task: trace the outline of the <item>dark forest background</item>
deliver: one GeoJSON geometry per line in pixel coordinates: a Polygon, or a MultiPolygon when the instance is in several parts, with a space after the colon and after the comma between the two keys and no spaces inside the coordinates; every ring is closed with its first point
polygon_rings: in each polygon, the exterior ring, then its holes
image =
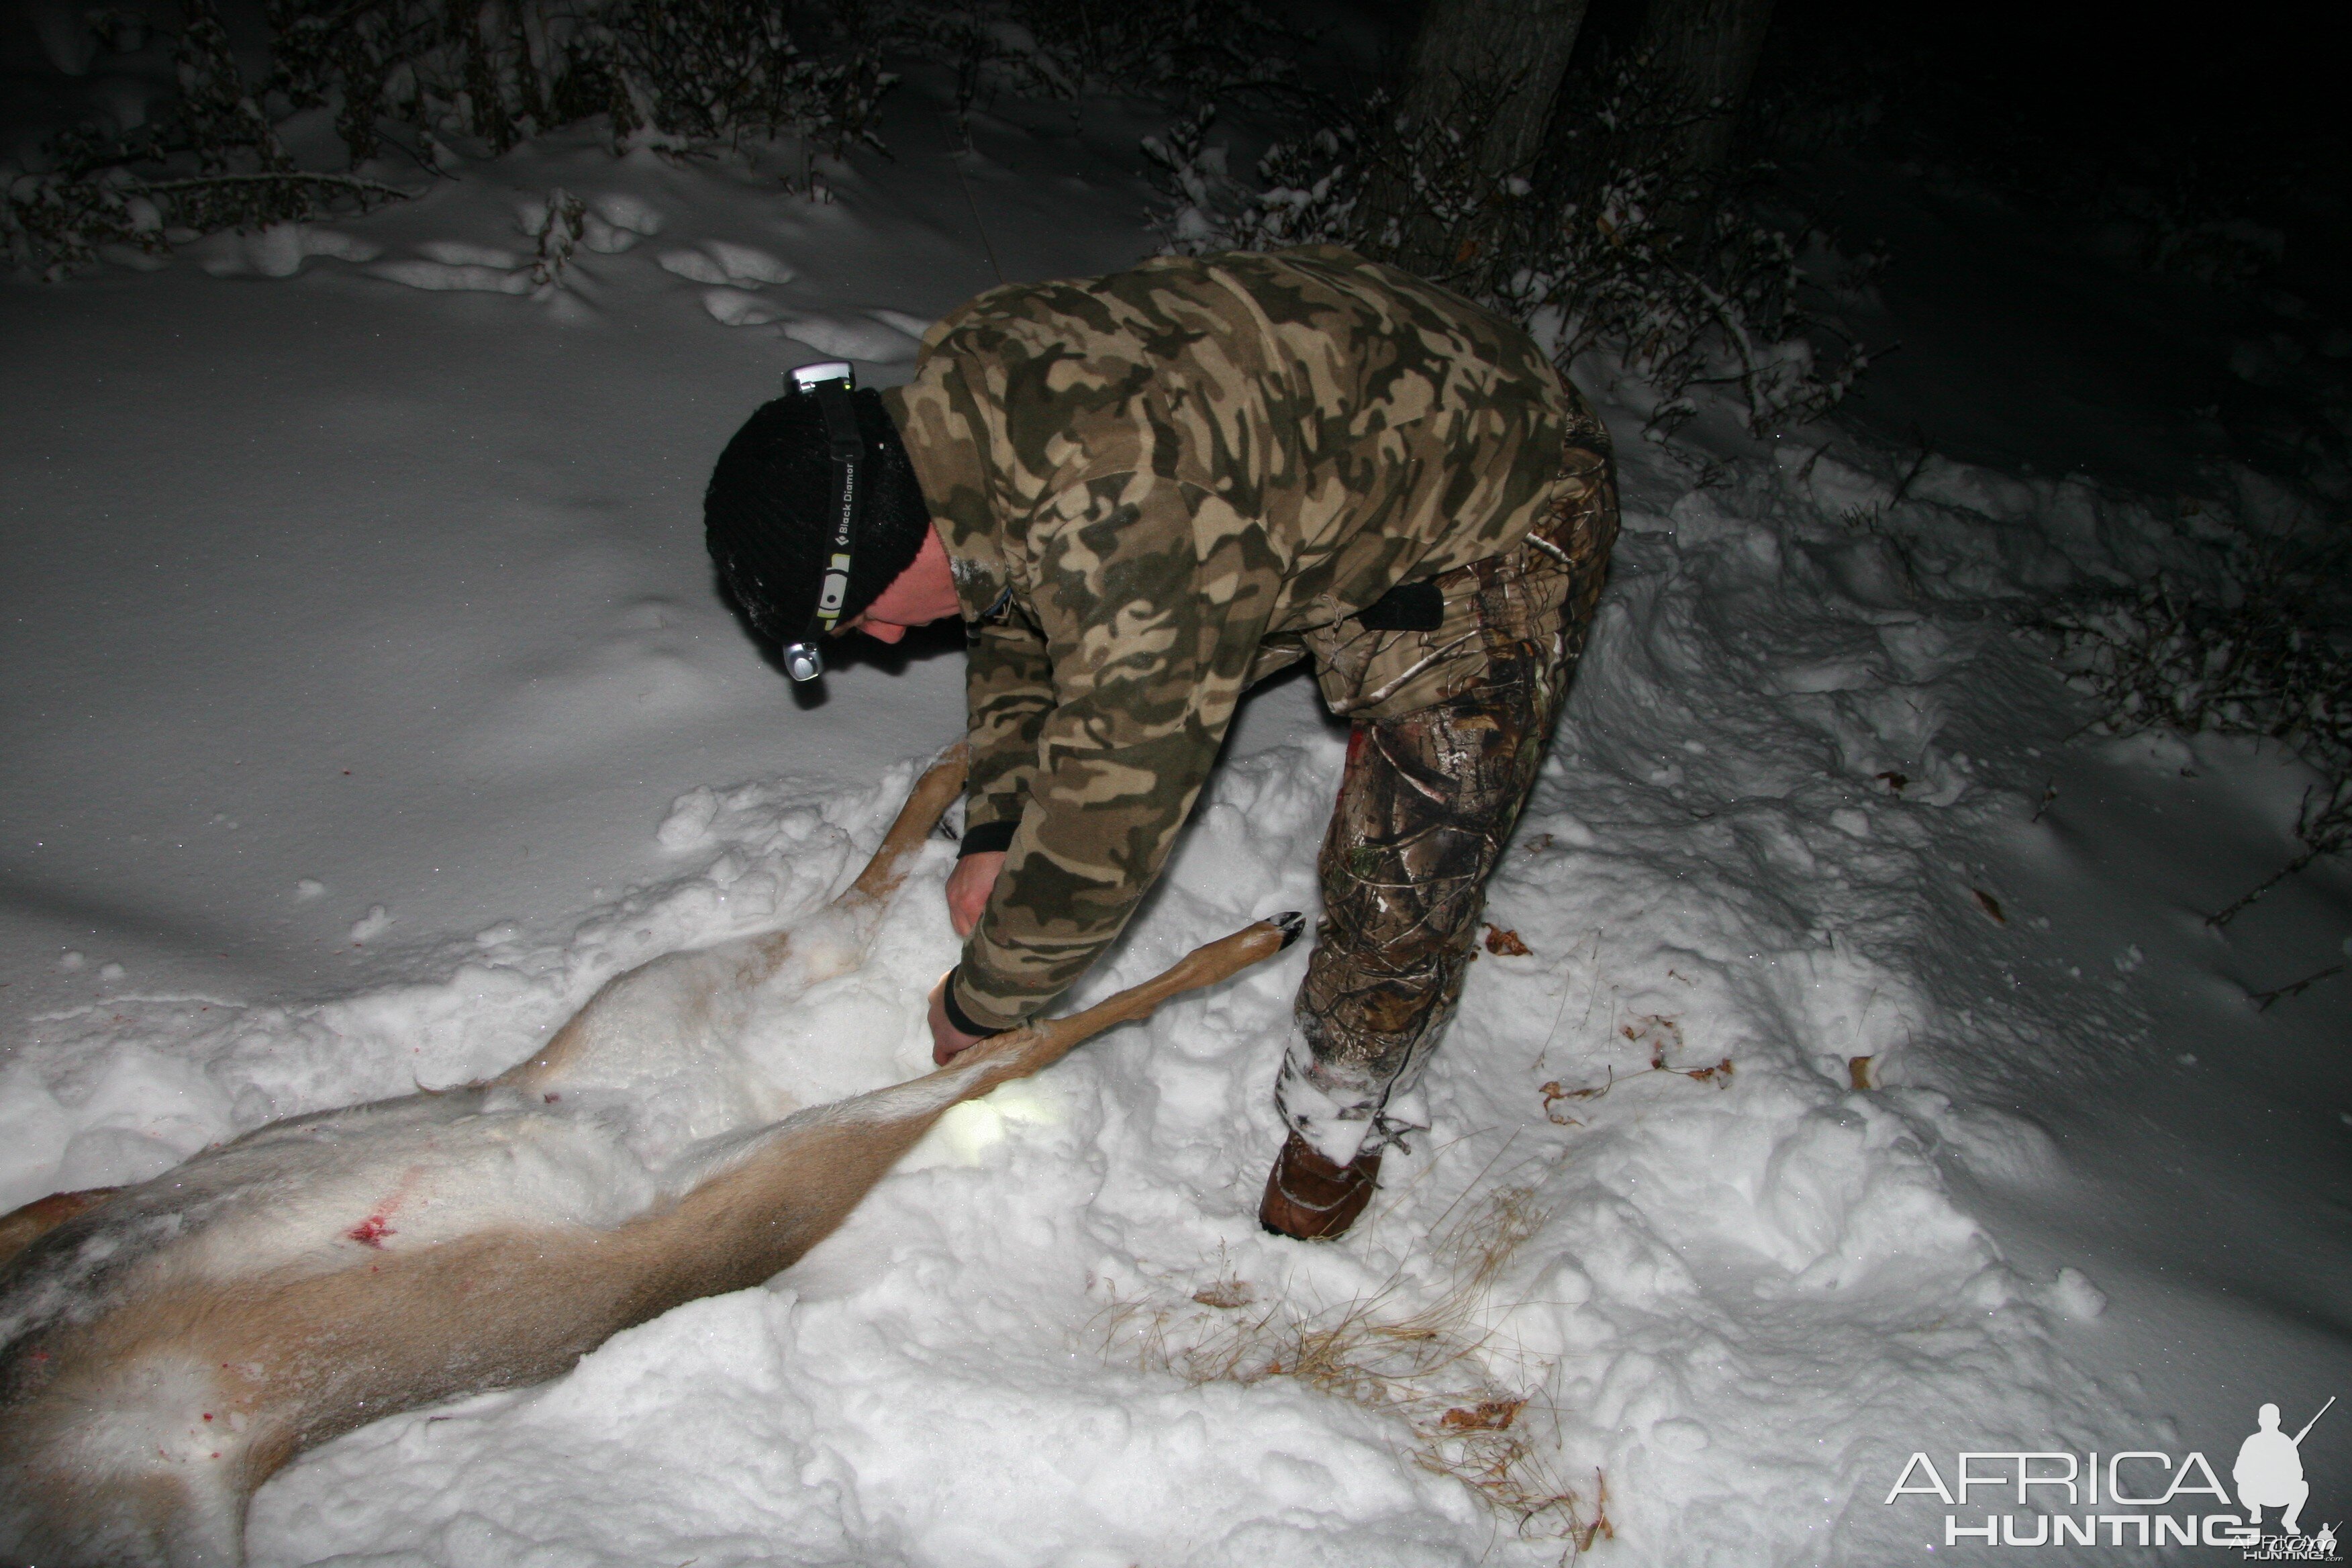
{"type": "MultiPolygon", "coordinates": [[[[0,18],[0,250],[19,278],[63,281],[115,260],[150,261],[208,233],[312,220],[400,201],[559,127],[678,159],[731,159],[773,177],[779,195],[820,196],[826,161],[887,151],[885,111],[900,73],[924,71],[967,123],[1010,97],[1145,107],[1165,128],[1139,149],[1162,197],[1150,219],[1180,251],[1336,240],[1436,279],[1528,326],[1564,368],[1601,375],[1654,440],[1707,416],[1750,437],[1849,438],[1969,457],[1973,411],[2058,372],[2046,363],[2073,309],[2021,268],[1981,291],[1971,352],[2005,377],[1954,391],[1967,359],[1888,340],[1881,276],[1929,276],[1948,303],[2015,255],[2051,250],[2132,302],[2105,325],[2108,381],[2141,379],[2142,481],[2226,511],[2234,464],[2289,498],[2270,518],[2236,515],[2205,580],[2126,584],[2094,605],[2042,607],[2042,625],[2099,679],[2116,721],[2266,732],[2302,750],[2329,780],[2295,830],[2312,856],[2352,848],[2352,646],[2347,514],[2352,496],[2351,118],[2344,112],[2352,6],[2172,9],[1989,0],[1963,6],[1840,0],[16,0],[0,18]]],[[[555,289],[592,216],[560,191],[539,208],[535,279],[555,289]]]]}

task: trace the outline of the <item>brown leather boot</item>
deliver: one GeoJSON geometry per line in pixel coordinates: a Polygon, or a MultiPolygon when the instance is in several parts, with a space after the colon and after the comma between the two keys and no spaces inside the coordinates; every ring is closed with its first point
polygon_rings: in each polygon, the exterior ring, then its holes
{"type": "Polygon", "coordinates": [[[1302,1240],[1329,1239],[1344,1234],[1361,1214],[1376,1189],[1381,1156],[1378,1152],[1360,1153],[1345,1167],[1332,1163],[1293,1131],[1269,1173],[1259,1215],[1262,1227],[1271,1233],[1302,1240]]]}

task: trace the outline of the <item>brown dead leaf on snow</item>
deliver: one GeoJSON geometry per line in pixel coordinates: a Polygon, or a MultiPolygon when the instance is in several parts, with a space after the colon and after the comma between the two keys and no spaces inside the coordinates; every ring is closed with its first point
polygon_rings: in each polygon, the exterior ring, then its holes
{"type": "Polygon", "coordinates": [[[1197,1303],[1215,1309],[1227,1310],[1236,1309],[1252,1304],[1255,1299],[1254,1289],[1248,1282],[1229,1278],[1218,1280],[1195,1291],[1192,1299],[1197,1303]]]}
{"type": "Polygon", "coordinates": [[[1508,1428],[1527,1401],[1522,1399],[1482,1401],[1474,1407],[1457,1407],[1447,1410],[1442,1418],[1442,1426],[1454,1431],[1496,1430],[1508,1428]]]}
{"type": "Polygon", "coordinates": [[[1502,956],[1530,956],[1531,951],[1516,931],[1488,923],[1486,927],[1485,947],[1488,952],[1502,956]]]}
{"type": "Polygon", "coordinates": [[[1598,1099],[1606,1095],[1613,1085],[1613,1068],[1607,1081],[1600,1086],[1570,1089],[1558,1080],[1548,1081],[1540,1087],[1539,1092],[1543,1098],[1543,1108],[1548,1120],[1557,1126],[1582,1126],[1581,1122],[1555,1110],[1557,1103],[1562,1100],[1582,1100],[1598,1099]]]}
{"type": "Polygon", "coordinates": [[[1874,1056],[1858,1056],[1849,1058],[1848,1063],[1851,1088],[1858,1091],[1874,1090],[1879,1087],[1876,1077],[1874,1056]]]}
{"type": "Polygon", "coordinates": [[[1877,773],[1874,778],[1887,784],[1891,792],[1898,795],[1902,794],[1910,781],[1906,775],[1899,772],[1890,770],[1877,773]]]}
{"type": "Polygon", "coordinates": [[[2000,904],[1993,895],[1980,889],[1970,889],[1974,899],[1982,911],[1996,923],[2004,926],[2009,922],[2000,904]]]}

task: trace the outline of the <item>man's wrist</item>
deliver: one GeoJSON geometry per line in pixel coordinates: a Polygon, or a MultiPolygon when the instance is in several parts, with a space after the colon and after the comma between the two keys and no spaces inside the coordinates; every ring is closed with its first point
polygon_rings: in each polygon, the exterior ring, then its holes
{"type": "Polygon", "coordinates": [[[942,986],[942,1007],[949,1024],[962,1034],[977,1038],[984,1038],[1005,1033],[1005,1029],[983,1026],[971,1019],[956,1000],[955,986],[961,969],[959,965],[949,973],[942,986]]]}
{"type": "Polygon", "coordinates": [[[1016,820],[1007,820],[982,824],[967,829],[960,843],[959,858],[984,853],[1005,853],[1009,848],[1018,825],[1016,820]]]}

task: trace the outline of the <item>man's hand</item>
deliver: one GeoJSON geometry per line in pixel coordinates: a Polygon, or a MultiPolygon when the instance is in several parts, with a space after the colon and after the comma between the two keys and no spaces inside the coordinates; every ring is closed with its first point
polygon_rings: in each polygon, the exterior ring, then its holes
{"type": "Polygon", "coordinates": [[[1002,852],[979,852],[961,858],[946,882],[946,900],[952,928],[959,938],[969,937],[978,923],[1007,856],[1002,852]]]}
{"type": "Polygon", "coordinates": [[[948,1019],[945,1008],[946,987],[954,971],[950,969],[933,987],[929,999],[929,1024],[934,1042],[933,1058],[935,1064],[945,1067],[958,1055],[987,1037],[971,1036],[958,1030],[948,1019]]]}

